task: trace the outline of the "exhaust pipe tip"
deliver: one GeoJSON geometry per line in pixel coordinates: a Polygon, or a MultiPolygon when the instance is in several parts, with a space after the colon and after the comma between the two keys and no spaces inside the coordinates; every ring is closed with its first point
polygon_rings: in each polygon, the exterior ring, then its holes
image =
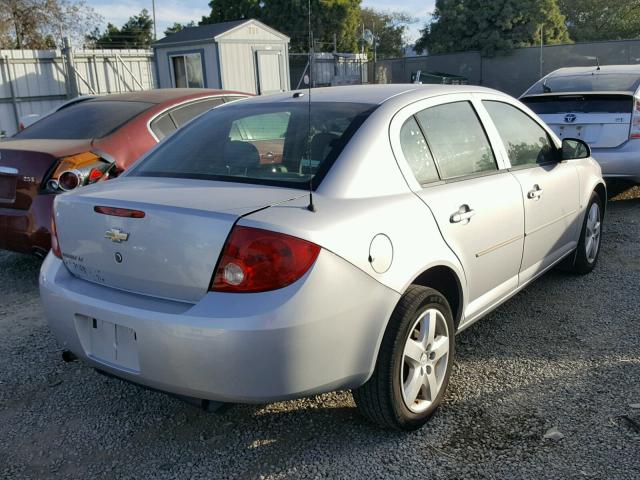
{"type": "Polygon", "coordinates": [[[75,362],[78,358],[75,354],[68,350],[64,350],[62,353],[62,360],[66,363],[75,362]]]}

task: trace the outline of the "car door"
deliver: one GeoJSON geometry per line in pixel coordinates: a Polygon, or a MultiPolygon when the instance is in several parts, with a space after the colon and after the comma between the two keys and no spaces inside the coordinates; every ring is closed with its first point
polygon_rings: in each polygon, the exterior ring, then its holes
{"type": "Polygon", "coordinates": [[[516,103],[503,97],[486,95],[482,99],[482,104],[492,121],[501,139],[501,153],[509,163],[511,173],[518,181],[521,187],[525,216],[525,242],[519,281],[521,285],[526,282],[561,258],[576,246],[579,208],[579,179],[577,170],[571,162],[562,162],[559,153],[560,145],[545,127],[516,103]]]}
{"type": "Polygon", "coordinates": [[[465,314],[466,321],[472,320],[517,288],[518,274],[523,249],[524,215],[519,183],[497,159],[470,96],[457,94],[427,100],[411,107],[402,119],[403,123],[398,132],[399,146],[409,171],[406,175],[413,175],[417,184],[416,193],[429,208],[435,218],[444,239],[459,259],[464,269],[468,291],[468,298],[465,314]]]}

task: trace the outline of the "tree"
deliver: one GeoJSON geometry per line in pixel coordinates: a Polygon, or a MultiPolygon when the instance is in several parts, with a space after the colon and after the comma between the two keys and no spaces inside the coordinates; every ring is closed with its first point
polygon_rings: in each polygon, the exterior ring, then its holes
{"type": "Polygon", "coordinates": [[[174,24],[166,29],[164,32],[165,36],[167,36],[173,33],[176,33],[180,31],[185,28],[188,28],[196,26],[194,21],[190,21],[190,22],[183,25],[182,24],[178,22],[174,22],[174,24]]]}
{"type": "MultiPolygon", "coordinates": [[[[377,54],[378,58],[388,58],[399,57],[403,55],[403,48],[406,42],[404,37],[409,24],[414,23],[416,20],[406,13],[402,12],[381,12],[368,7],[361,9],[360,15],[360,21],[364,28],[369,30],[374,34],[377,44],[377,54]]],[[[366,45],[366,52],[371,55],[373,52],[373,47],[366,45]]]]}
{"type": "Polygon", "coordinates": [[[254,18],[260,18],[263,9],[260,0],[212,0],[208,3],[211,10],[210,16],[203,16],[200,25],[217,23],[236,20],[254,18]]]}
{"type": "Polygon", "coordinates": [[[139,15],[134,15],[120,28],[119,28],[108,22],[105,32],[101,32],[97,29],[86,37],[87,43],[94,48],[125,49],[149,48],[153,40],[153,21],[146,9],[143,9],[139,15]]]}
{"type": "Polygon", "coordinates": [[[611,40],[637,38],[640,36],[640,0],[557,0],[562,13],[566,18],[566,25],[573,40],[582,42],[586,41],[611,40]]]}
{"type": "MultiPolygon", "coordinates": [[[[205,24],[252,18],[259,20],[271,27],[287,35],[291,38],[290,50],[296,52],[308,51],[308,8],[306,0],[213,0],[208,4],[211,8],[211,14],[203,18],[200,24],[205,24]]],[[[334,33],[336,36],[338,49],[342,51],[355,51],[358,45],[360,18],[360,0],[311,0],[311,29],[315,40],[319,45],[332,46],[334,33]]]]}
{"type": "Polygon", "coordinates": [[[83,37],[86,32],[90,30],[93,25],[97,25],[101,20],[99,15],[83,1],[61,0],[0,0],[0,47],[5,48],[22,48],[33,49],[54,48],[62,45],[62,37],[68,36],[76,40],[83,37]]]}
{"type": "Polygon", "coordinates": [[[480,50],[483,55],[490,56],[507,53],[517,48],[540,44],[541,26],[545,44],[557,44],[570,42],[570,38],[556,0],[437,0],[432,22],[422,30],[422,36],[416,44],[416,50],[419,54],[428,49],[429,53],[443,53],[472,50],[480,50]]]}

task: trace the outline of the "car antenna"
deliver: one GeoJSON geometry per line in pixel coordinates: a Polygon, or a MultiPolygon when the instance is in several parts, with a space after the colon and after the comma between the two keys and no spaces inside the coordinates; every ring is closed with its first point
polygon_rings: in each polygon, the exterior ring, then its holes
{"type": "Polygon", "coordinates": [[[311,28],[311,0],[308,0],[308,47],[309,51],[308,56],[309,71],[307,84],[308,90],[308,121],[307,144],[307,160],[309,163],[309,172],[310,176],[309,181],[309,203],[306,209],[314,213],[316,210],[313,200],[313,175],[311,175],[311,90],[312,68],[312,48],[313,40],[311,28]]]}
{"type": "Polygon", "coordinates": [[[601,70],[601,67],[599,62],[599,58],[596,56],[595,58],[597,66],[596,70],[599,71],[601,70]]]}

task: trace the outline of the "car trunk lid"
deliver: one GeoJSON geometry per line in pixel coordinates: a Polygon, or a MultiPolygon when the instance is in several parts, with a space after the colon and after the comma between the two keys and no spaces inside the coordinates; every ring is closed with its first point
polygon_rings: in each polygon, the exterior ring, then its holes
{"type": "Polygon", "coordinates": [[[139,294],[193,303],[198,301],[208,290],[214,269],[227,238],[237,219],[250,213],[304,195],[300,190],[264,186],[190,179],[124,177],[102,184],[99,189],[91,186],[57,197],[55,209],[57,230],[64,263],[74,275],[88,281],[139,294]],[[133,218],[97,213],[94,208],[100,206],[122,208],[144,212],[144,218],[133,218]]]}
{"type": "Polygon", "coordinates": [[[549,94],[537,95],[522,98],[523,102],[543,119],[560,138],[580,138],[593,148],[614,148],[627,141],[629,136],[634,100],[633,93],[616,92],[610,93],[549,94]]]}
{"type": "Polygon", "coordinates": [[[5,140],[0,143],[0,208],[10,208],[24,210],[28,210],[34,198],[38,193],[51,170],[55,167],[59,158],[89,150],[90,146],[90,140],[73,141],[63,140],[5,140]]]}

